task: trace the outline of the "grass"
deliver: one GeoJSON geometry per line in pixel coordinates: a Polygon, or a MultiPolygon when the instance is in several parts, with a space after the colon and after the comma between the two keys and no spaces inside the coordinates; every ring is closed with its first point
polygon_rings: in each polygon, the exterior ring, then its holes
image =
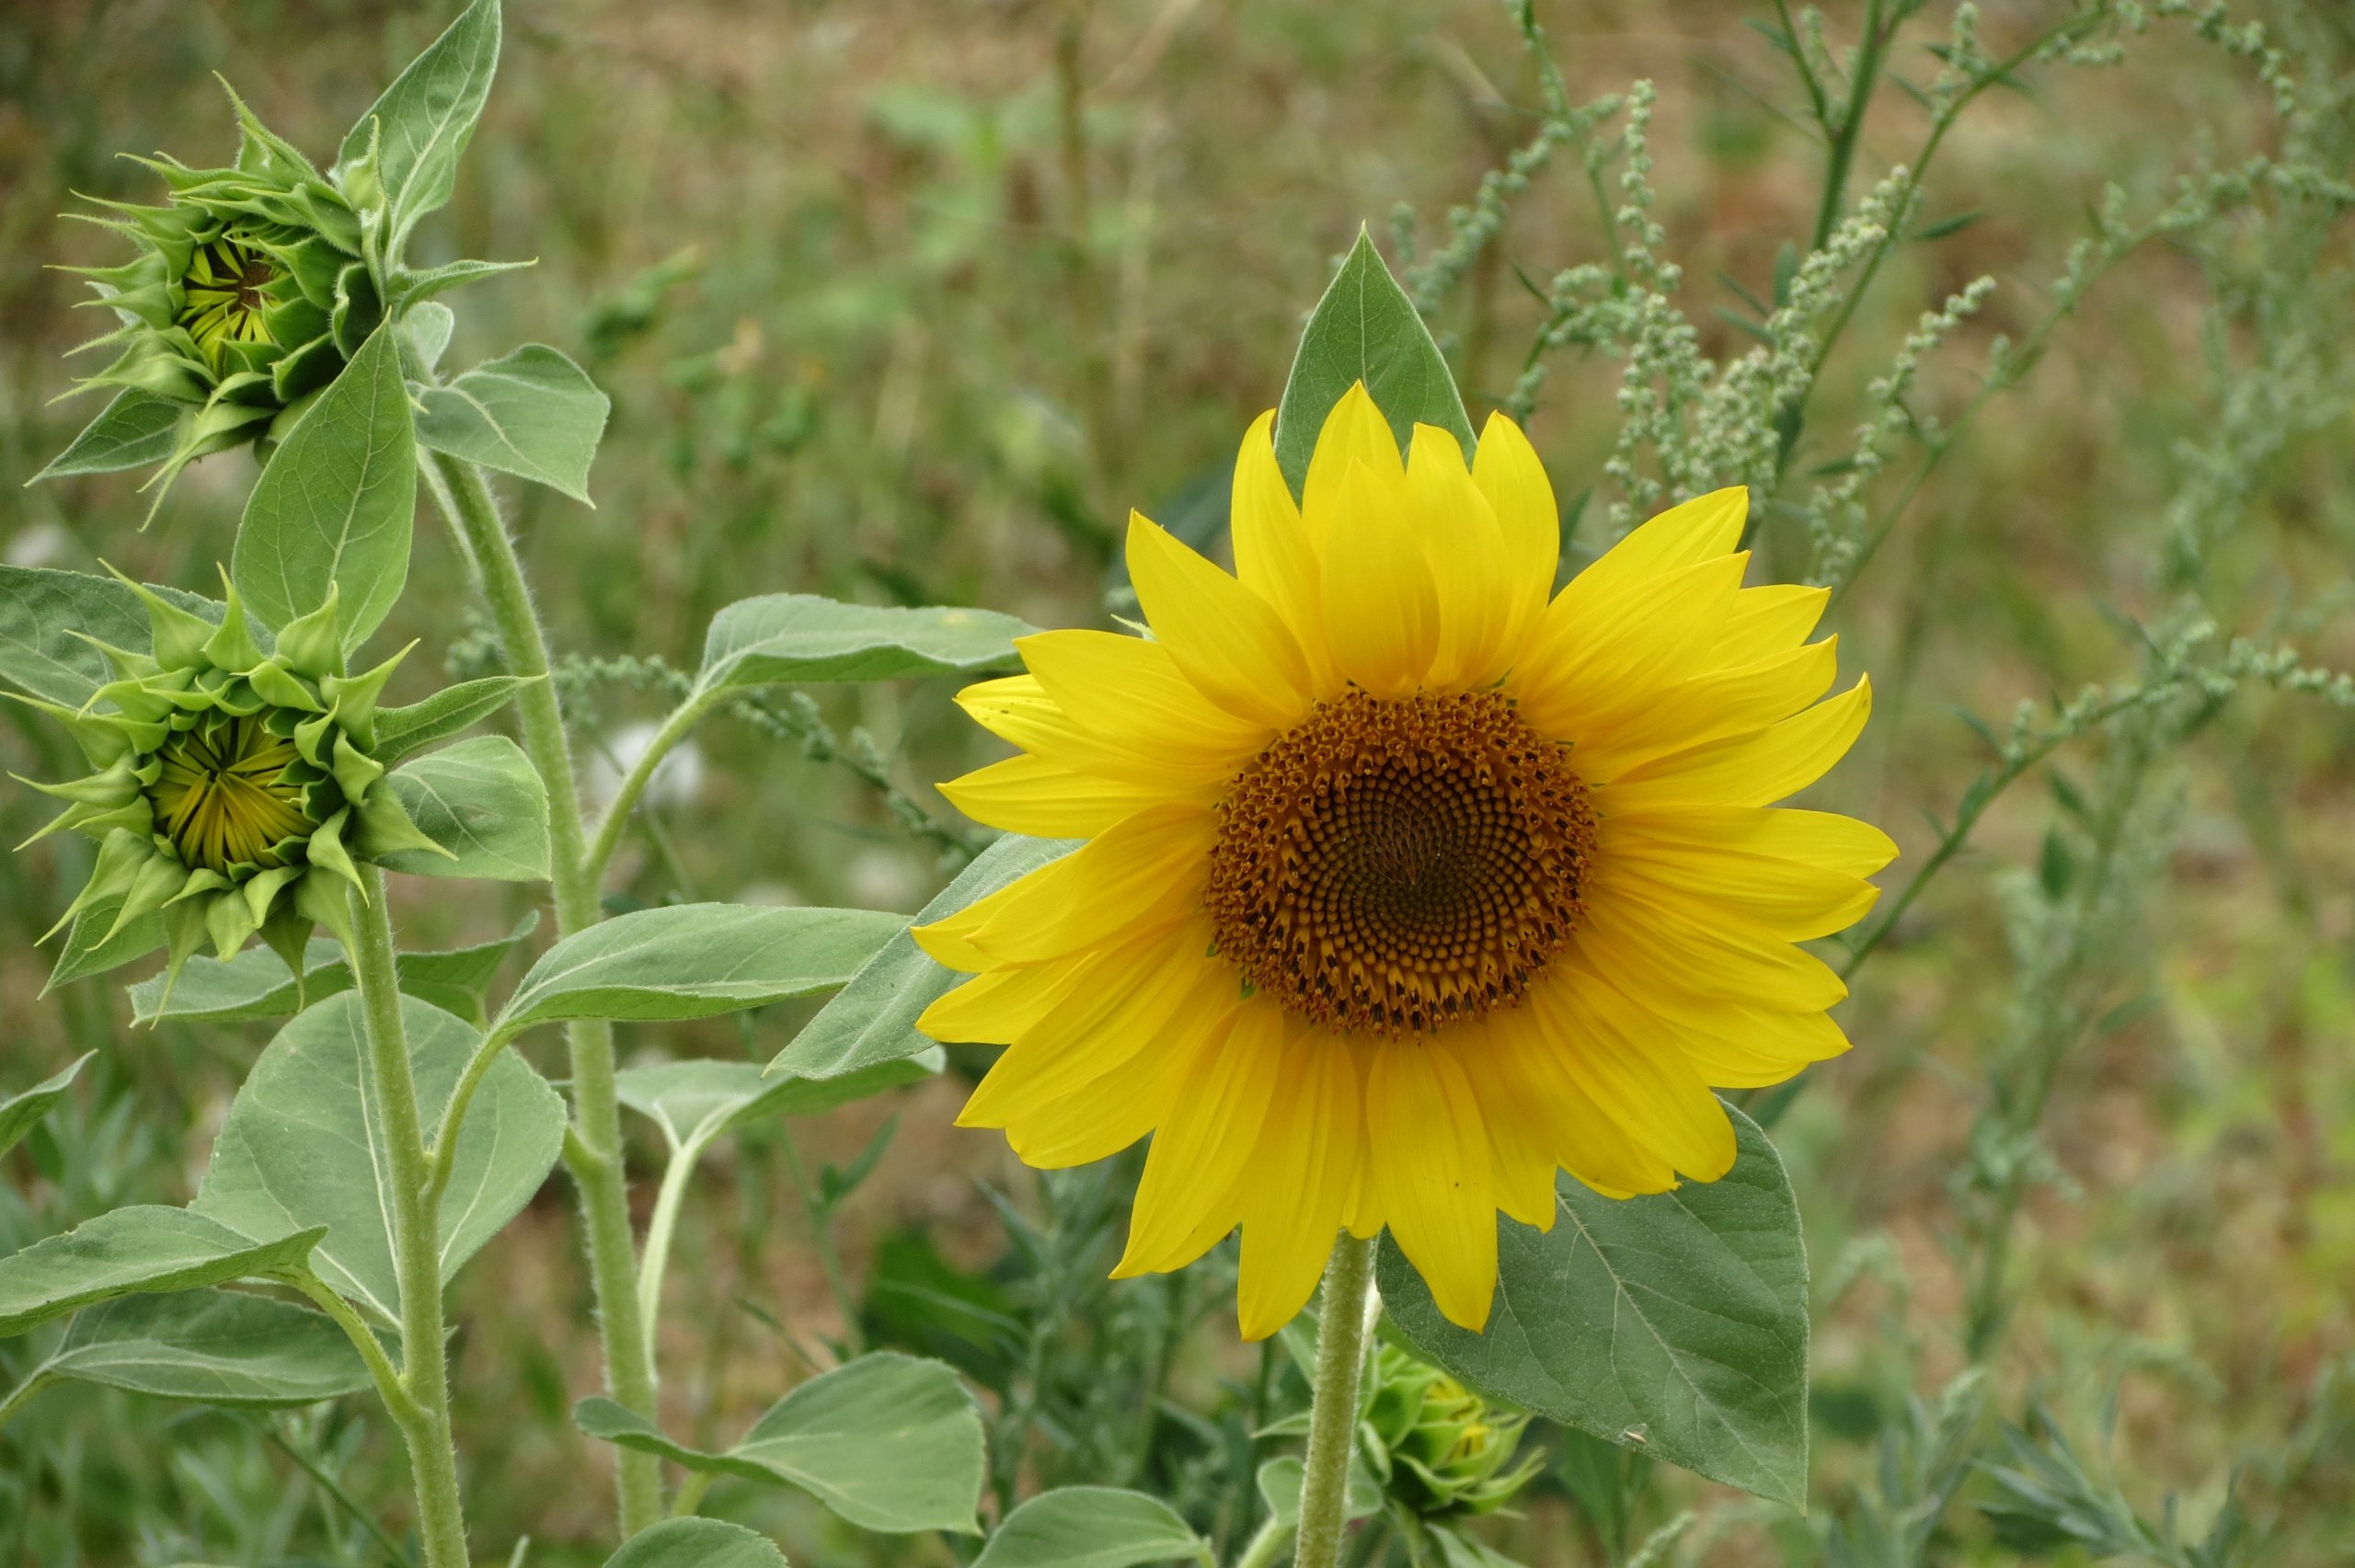
{"type": "MultiPolygon", "coordinates": [[[[1043,624],[1099,623],[1128,506],[1209,536],[1235,435],[1280,390],[1297,321],[1358,225],[1410,208],[1422,259],[1446,246],[1448,212],[1536,132],[1545,86],[1494,0],[1369,0],[1345,6],[1127,0],[759,6],[563,0],[514,9],[498,91],[432,250],[539,262],[463,300],[455,363],[531,338],[573,349],[616,401],[589,510],[542,490],[513,495],[513,518],[565,652],[691,659],[712,612],[753,590],[993,606],[1043,624]]],[[[2344,1562],[2355,1526],[2355,1084],[2345,1052],[2355,1021],[2355,719],[2256,680],[2211,704],[2196,689],[2062,741],[2012,782],[1860,971],[1844,1021],[1859,1047],[1790,1103],[1775,1131],[1801,1189],[1817,1276],[1815,1525],[1663,1473],[1637,1500],[1633,1539],[1694,1509],[1665,1562],[1908,1562],[1881,1529],[1936,1480],[1907,1411],[1981,1368],[1979,1436],[2042,1405],[2150,1519],[2173,1493],[2197,1536],[2235,1471],[2269,1563],[2344,1562]]],[[[2035,66],[1982,94],[1939,145],[1918,212],[1849,319],[1757,528],[1763,569],[1798,578],[1821,563],[1809,518],[1915,318],[1983,276],[1994,292],[1924,359],[1912,409],[1953,428],[1980,396],[1998,338],[2043,349],[2016,384],[1997,384],[1893,510],[1928,445],[1900,429],[1866,498],[1867,555],[1835,612],[1845,671],[1870,670],[1881,699],[1867,740],[1822,796],[1890,827],[1919,866],[1996,752],[1959,715],[2165,678],[2158,641],[2191,612],[2330,669],[2351,667],[2348,225],[2273,192],[2132,248],[2066,314],[2051,291],[2109,187],[2138,223],[2190,171],[2281,152],[2344,173],[2355,37],[2338,6],[2262,5],[2310,106],[2288,134],[2250,61],[2165,22],[2109,65],[2035,66]]],[[[0,528],[8,559],[193,581],[226,553],[249,459],[200,464],[143,535],[131,480],[18,487],[86,416],[67,403],[74,280],[34,262],[109,259],[102,233],[56,221],[74,195],[147,199],[150,177],[115,150],[224,154],[233,134],[215,69],[296,143],[320,149],[443,18],[360,0],[74,0],[0,22],[0,528]]],[[[810,1368],[844,1327],[795,1182],[898,1129],[836,1227],[855,1291],[916,1237],[1014,1293],[1088,1272],[1118,1214],[1022,1173],[994,1137],[949,1129],[959,1086],[950,1080],[716,1158],[684,1230],[664,1347],[672,1431],[722,1437],[810,1368]]],[[[1777,6],[1596,0],[1543,10],[1570,103],[1655,81],[1647,189],[1700,356],[1741,354],[1793,244],[1821,233],[1828,167],[1848,159],[1844,210],[1924,144],[1927,111],[1886,86],[1849,137],[1809,135],[1810,95],[1755,29],[1777,6]]],[[[398,1447],[344,1410],[281,1427],[72,1391],[47,1392],[0,1441],[0,1544],[35,1563],[375,1562],[385,1554],[309,1471],[398,1518],[398,1447]]],[[[942,841],[911,838],[870,778],[789,742],[815,720],[875,738],[870,773],[957,829],[928,784],[993,754],[934,685],[828,694],[792,725],[715,724],[699,737],[699,775],[627,849],[626,894],[917,906],[941,880],[942,841]]],[[[29,944],[80,882],[66,848],[0,860],[8,1085],[105,1047],[74,1110],[9,1162],[0,1250],[120,1202],[180,1200],[258,1034],[129,1030],[120,992],[92,981],[33,1006],[45,964],[29,944]]],[[[606,1508],[564,1413],[596,1377],[586,1297],[553,1188],[460,1284],[455,1368],[477,1550],[593,1563],[606,1508]]],[[[1566,139],[1433,308],[1475,416],[1514,395],[1555,275],[1640,237],[1603,220],[1629,192],[1566,139]]],[[[1205,1410],[1256,1375],[1215,1310],[1140,1281],[1032,1341],[1076,1368],[1122,1367],[1205,1410]]],[[[1621,361],[1572,345],[1552,356],[1530,428],[1591,553],[1659,453],[1622,447],[1621,361]]],[[[1030,1474],[1069,1481],[1116,1450],[1228,1521],[1208,1453],[1096,1409],[1080,1426],[1031,1425],[1030,1474]]],[[[463,669],[481,646],[454,552],[429,533],[394,631],[463,669]]],[[[1491,1539],[1532,1564],[1601,1562],[1612,1530],[1550,1481],[1491,1539]]],[[[817,1517],[723,1482],[709,1507],[775,1530],[801,1562],[862,1561],[817,1517]]],[[[799,1016],[781,1008],[752,1024],[640,1034],[626,1048],[767,1056],[799,1016]]],[[[2013,1561],[1978,1510],[1996,1483],[1963,1474],[1932,1561],[2013,1561]]],[[[522,909],[403,904],[412,941],[495,935],[522,909]]],[[[657,699],[585,672],[570,685],[618,747],[657,699]]],[[[1890,40],[1888,65],[1926,87],[1949,11],[1942,3],[1890,40]]],[[[12,714],[0,750],[17,772],[53,775],[55,736],[12,714]]],[[[1997,55],[2069,13],[2045,1],[1989,8],[1997,55]]],[[[1856,38],[1860,5],[1832,6],[1831,37],[1856,38]]],[[[17,791],[0,808],[22,836],[35,807],[17,791]]]]}

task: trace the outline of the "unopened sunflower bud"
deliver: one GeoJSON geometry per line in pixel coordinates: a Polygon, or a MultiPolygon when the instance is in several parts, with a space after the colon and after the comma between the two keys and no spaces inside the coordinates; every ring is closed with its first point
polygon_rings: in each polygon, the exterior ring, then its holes
{"type": "Polygon", "coordinates": [[[232,91],[241,138],[236,161],[226,167],[195,168],[167,156],[140,160],[164,179],[167,200],[160,207],[103,201],[110,215],[88,218],[133,243],[137,254],[117,266],[80,269],[98,296],[88,303],[113,315],[117,326],[76,349],[111,349],[114,360],[81,383],[182,406],[174,444],[150,485],[160,495],[181,468],[198,457],[263,438],[282,412],[331,382],[384,314],[378,289],[362,253],[362,221],[351,201],[295,147],[269,131],[232,91]]]}
{"type": "Polygon", "coordinates": [[[1529,1416],[1499,1411],[1453,1379],[1399,1349],[1384,1345],[1377,1354],[1374,1389],[1366,1412],[1366,1424],[1378,1438],[1386,1465],[1385,1490],[1401,1506],[1424,1518],[1485,1514],[1500,1507],[1536,1474],[1544,1461],[1534,1454],[1518,1467],[1511,1464],[1529,1416]]]}
{"type": "MultiPolygon", "coordinates": [[[[265,655],[231,584],[220,624],[131,583],[149,614],[150,642],[144,650],[98,644],[117,676],[78,710],[35,703],[64,722],[96,771],[83,779],[33,786],[67,805],[35,838],[66,829],[98,839],[101,847],[90,879],[58,924],[106,918],[105,930],[77,931],[74,945],[86,955],[156,916],[173,975],[205,944],[227,959],[258,933],[300,975],[304,946],[315,923],[343,933],[349,889],[363,887],[357,864],[410,849],[447,854],[415,826],[371,751],[377,695],[408,650],[360,676],[344,675],[333,601],[286,628],[265,655]]],[[[107,956],[117,964],[141,956],[127,947],[107,956]]]]}

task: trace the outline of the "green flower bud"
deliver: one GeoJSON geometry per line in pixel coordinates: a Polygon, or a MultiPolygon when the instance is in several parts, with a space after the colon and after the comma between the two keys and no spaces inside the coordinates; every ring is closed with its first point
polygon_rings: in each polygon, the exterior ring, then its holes
{"type": "Polygon", "coordinates": [[[287,628],[271,652],[262,650],[232,584],[219,626],[132,583],[150,616],[149,649],[103,648],[118,675],[78,711],[36,703],[68,722],[96,771],[85,778],[33,786],[67,805],[35,838],[65,829],[97,839],[101,846],[92,876],[59,926],[119,899],[107,929],[75,935],[84,951],[111,941],[146,917],[158,915],[172,977],[202,946],[227,959],[258,933],[300,974],[302,948],[316,921],[341,933],[347,889],[362,887],[357,862],[415,849],[448,853],[418,830],[371,751],[377,695],[398,658],[360,678],[345,677],[332,608],[287,628]]]}
{"type": "Polygon", "coordinates": [[[1394,1500],[1417,1516],[1430,1518],[1484,1514],[1500,1507],[1543,1468],[1543,1457],[1534,1454],[1517,1467],[1511,1463],[1529,1419],[1525,1413],[1500,1412],[1449,1377],[1396,1347],[1385,1345],[1376,1355],[1373,1390],[1365,1408],[1364,1424],[1379,1444],[1385,1490],[1394,1500]]]}
{"type": "Polygon", "coordinates": [[[115,358],[81,385],[129,390],[184,406],[174,447],[152,483],[159,493],[190,460],[261,438],[282,409],[329,383],[385,313],[362,250],[360,215],[339,189],[292,144],[270,132],[231,91],[241,136],[236,161],[226,167],[194,168],[167,156],[140,160],[162,177],[167,200],[160,208],[101,202],[113,215],[88,219],[131,241],[137,254],[117,266],[81,269],[117,326],[77,350],[109,348],[115,358]]]}

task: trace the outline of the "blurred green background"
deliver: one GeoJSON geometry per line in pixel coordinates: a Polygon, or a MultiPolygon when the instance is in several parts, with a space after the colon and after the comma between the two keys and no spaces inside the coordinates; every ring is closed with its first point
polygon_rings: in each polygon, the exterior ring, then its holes
{"type": "MultiPolygon", "coordinates": [[[[454,366],[538,338],[572,351],[615,400],[590,508],[510,486],[511,516],[563,651],[692,660],[712,612],[756,591],[989,605],[1044,624],[1102,624],[1127,508],[1214,540],[1235,441],[1281,389],[1298,323],[1358,226],[1410,207],[1425,246],[1531,127],[1534,74],[1495,0],[515,1],[497,87],[451,209],[426,227],[415,259],[536,258],[536,268],[460,295],[454,366]]],[[[2015,1422],[2040,1400],[2090,1454],[2108,1448],[2129,1501],[2154,1517],[2170,1491],[2203,1527],[2234,1466],[2282,1565],[2355,1560],[2355,722],[2286,696],[2248,693],[2154,764],[2141,893],[2059,1061],[1990,1408],[2015,1422]]],[[[2128,625],[2188,593],[2232,632],[2292,639],[2316,663],[2354,666],[2347,228],[2285,237],[2257,221],[2143,249],[2094,292],[2022,386],[1991,402],[1834,614],[1844,662],[1883,693],[1872,730],[1822,796],[1884,824],[1917,856],[1984,763],[1985,743],[1958,718],[2133,673],[2142,651],[2128,625]],[[2179,526],[2212,545],[2188,589],[2163,565],[2179,526]]],[[[893,1104],[866,1104],[714,1162],[687,1224],[666,1322],[670,1429],[695,1441],[729,1433],[802,1375],[844,1327],[795,1180],[879,1147],[834,1229],[869,1333],[953,1354],[959,1336],[905,1301],[1015,1312],[1070,1366],[1072,1382],[1006,1476],[1191,1486],[1234,1439],[1233,1389],[1268,1372],[1206,1285],[1099,1284],[1121,1228],[1117,1177],[1048,1192],[988,1133],[954,1131],[957,1074],[893,1104]],[[1178,1410],[1225,1410],[1209,1436],[1144,1432],[1128,1475],[1097,1472],[1141,1357],[1178,1410]]],[[[75,196],[153,200],[156,182],[122,151],[220,161],[235,142],[217,70],[283,135],[321,152],[454,8],[342,0],[18,0],[0,15],[0,549],[10,561],[203,584],[223,557],[253,470],[244,452],[200,463],[142,534],[133,476],[21,486],[88,417],[63,351],[99,329],[61,264],[115,258],[75,196]]],[[[1961,1368],[1970,1145],[2017,1002],[2006,908],[2068,870],[2067,794],[2111,761],[2096,742],[2014,789],[1863,975],[1844,1019],[1855,1043],[1777,1127],[1806,1208],[1817,1279],[1818,1528],[1877,1489],[1908,1399],[1961,1368]]],[[[1974,217],[1893,252],[1813,407],[1802,458],[1837,455],[1864,388],[1921,312],[1983,273],[1996,294],[1924,372],[1921,406],[1950,415],[1997,335],[2028,328],[2107,183],[2148,208],[2187,167],[2276,147],[2280,134],[2251,70],[2177,25],[2133,43],[2123,64],[2050,71],[1987,95],[1940,149],[1924,218],[1974,217]]],[[[280,1431],[68,1387],[49,1391],[0,1440],[0,1551],[39,1564],[365,1561],[280,1442],[398,1516],[398,1446],[347,1411],[280,1431]]],[[[928,784],[999,754],[933,685],[819,694],[825,723],[872,736],[883,769],[949,831],[915,839],[856,773],[731,720],[706,727],[629,853],[622,895],[919,906],[963,825],[928,784]]],[[[1577,97],[1656,81],[1656,219],[1707,353],[1740,352],[1740,292],[1771,292],[1778,251],[1811,229],[1825,155],[1795,127],[1788,66],[1750,24],[1774,5],[1563,0],[1539,11],[1577,97]]],[[[75,1109],[11,1159],[0,1197],[0,1251],[121,1202],[184,1200],[257,1034],[130,1030],[119,988],[90,980],[35,1005],[46,963],[32,945],[81,878],[54,844],[0,860],[6,1086],[104,1047],[75,1109]]],[[[568,1198],[555,1185],[460,1284],[455,1371],[477,1549],[491,1561],[528,1533],[536,1563],[600,1559],[607,1461],[564,1418],[597,1374],[568,1198]]],[[[1608,253],[1575,154],[1565,152],[1435,317],[1476,418],[1511,388],[1542,308],[1522,283],[1608,253]]],[[[1748,1565],[1834,1551],[1796,1520],[1685,1478],[1659,1477],[1637,1503],[1637,1530],[1701,1509],[1670,1561],[1748,1565]]],[[[1620,366],[1564,352],[1530,427],[1565,501],[1601,486],[1620,366]]],[[[484,646],[456,551],[429,528],[392,632],[465,669],[484,646]]],[[[1491,1538],[1531,1564],[1613,1562],[1609,1530],[1558,1469],[1491,1538]]],[[[2355,71],[2355,24],[2338,0],[2259,6],[2317,94],[2355,71]]],[[[779,1531],[798,1562],[948,1561],[936,1542],[872,1560],[814,1517],[722,1484],[711,1507],[779,1531]]],[[[498,933],[527,907],[520,892],[456,900],[405,887],[403,934],[419,945],[498,933]]],[[[750,1026],[646,1032],[635,1049],[767,1056],[802,1016],[777,1009],[750,1026]]],[[[1853,194],[1921,145],[1921,109],[1888,91],[1863,134],[1853,194]]],[[[604,750],[625,752],[656,700],[613,681],[571,688],[604,750]]],[[[52,777],[60,738],[13,708],[0,723],[0,761],[52,777]]],[[[2016,1551],[1958,1506],[1933,1559],[2012,1562],[2016,1551]]],[[[1762,505],[1761,561],[1779,576],[1805,569],[1804,539],[1762,505]]],[[[1999,42],[2067,12],[2049,0],[1995,0],[1984,28],[1999,42]]],[[[1943,3],[1892,63],[1926,81],[1943,3]]],[[[1607,544],[1600,503],[1578,515],[1575,555],[1607,544]]],[[[0,823],[20,837],[40,814],[11,790],[0,823]]]]}

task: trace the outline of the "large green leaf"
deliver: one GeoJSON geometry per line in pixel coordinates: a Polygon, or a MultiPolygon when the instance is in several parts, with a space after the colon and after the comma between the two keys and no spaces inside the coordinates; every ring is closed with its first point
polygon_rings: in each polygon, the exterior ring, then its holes
{"type": "Polygon", "coordinates": [[[1808,1272],[1797,1207],[1780,1160],[1762,1131],[1740,1112],[1730,1112],[1738,1137],[1738,1162],[1723,1179],[1623,1201],[1603,1197],[1565,1174],[1557,1182],[1557,1219],[1548,1233],[1500,1219],[1499,1284],[1487,1331],[1476,1334],[1449,1324],[1396,1245],[1385,1238],[1379,1265],[1380,1287],[1393,1321],[1429,1358],[1478,1390],[1588,1433],[1776,1502],[1804,1506],[1807,1448],[1808,1272]]]}
{"type": "Polygon", "coordinates": [[[191,1290],[297,1265],[321,1241],[324,1230],[278,1222],[258,1227],[250,1232],[188,1209],[150,1205],[114,1209],[61,1235],[46,1238],[0,1260],[0,1337],[20,1333],[43,1322],[126,1294],[191,1290]]]}
{"type": "MultiPolygon", "coordinates": [[[[363,1016],[356,993],[346,992],[311,1008],[291,1022],[261,1054],[227,1113],[194,1208],[240,1229],[274,1232],[293,1226],[327,1226],[329,1233],[312,1259],[317,1274],[330,1287],[388,1322],[395,1321],[398,1293],[386,1199],[378,1174],[390,1169],[384,1136],[362,1089],[369,1070],[363,1016]]],[[[556,1092],[515,1053],[496,1056],[470,1103],[440,1214],[440,1258],[445,1281],[511,1219],[539,1188],[560,1151],[567,1116],[556,1092]]],[[[473,1027],[429,1003],[404,997],[403,1013],[423,1122],[438,1127],[454,1087],[480,1037],[473,1027]]]]}
{"type": "MultiPolygon", "coordinates": [[[[159,975],[128,987],[135,1024],[165,1021],[223,1023],[293,1015],[304,1003],[316,1003],[351,989],[352,976],[339,944],[316,937],[306,945],[304,979],[299,990],[292,973],[271,949],[253,946],[224,962],[201,956],[189,960],[167,997],[166,977],[159,975]]],[[[538,927],[538,911],[530,911],[505,938],[453,950],[403,953],[396,958],[401,990],[479,1025],[487,1022],[485,1001],[488,989],[509,955],[538,927]]]]}
{"type": "Polygon", "coordinates": [[[174,451],[184,405],[135,387],[121,391],[57,456],[33,477],[35,481],[124,470],[160,463],[174,451]]]}
{"type": "Polygon", "coordinates": [[[375,736],[370,755],[388,766],[419,749],[459,734],[504,706],[529,681],[520,677],[498,675],[454,684],[413,705],[378,710],[373,721],[375,736]]]}
{"type": "Polygon", "coordinates": [[[587,479],[610,409],[610,400],[578,365],[557,349],[535,343],[423,391],[417,438],[430,448],[544,485],[588,504],[587,479]]]}
{"type": "Polygon", "coordinates": [[[1417,422],[1441,427],[1455,436],[1468,455],[1474,445],[1473,431],[1448,366],[1411,302],[1396,281],[1367,233],[1362,230],[1304,328],[1279,408],[1273,441],[1279,464],[1296,496],[1301,491],[1323,419],[1353,383],[1362,381],[1404,448],[1417,422]]]}
{"type": "Polygon", "coordinates": [[[608,1399],[592,1398],[576,1406],[575,1420],[587,1433],[625,1447],[662,1456],[691,1470],[794,1486],[814,1496],[844,1519],[867,1529],[893,1533],[943,1530],[979,1534],[975,1511],[984,1474],[985,1450],[979,1411],[952,1369],[941,1363],[880,1351],[859,1358],[797,1387],[757,1422],[740,1443],[722,1454],[706,1453],[673,1442],[646,1420],[608,1399]]]}
{"type": "Polygon", "coordinates": [[[358,647],[388,613],[405,584],[415,521],[416,458],[410,410],[394,332],[378,329],[300,419],[272,456],[247,499],[232,554],[232,576],[251,612],[274,632],[326,603],[331,585],[339,593],[339,624],[346,648],[358,647]]]}
{"type": "Polygon", "coordinates": [[[445,204],[453,191],[459,160],[471,136],[493,81],[500,52],[500,11],[498,0],[477,0],[400,74],[349,132],[339,148],[336,172],[340,177],[369,154],[373,135],[377,150],[376,176],[390,205],[395,240],[406,235],[418,218],[445,204]]]}
{"type": "Polygon", "coordinates": [[[285,1406],[307,1404],[362,1391],[371,1383],[365,1367],[341,1330],[325,1315],[303,1307],[247,1293],[210,1289],[187,1293],[122,1297],[77,1316],[58,1349],[35,1375],[82,1380],[145,1394],[220,1405],[285,1406]]]}
{"type": "MultiPolygon", "coordinates": [[[[77,709],[113,677],[106,658],[89,639],[141,653],[152,647],[150,618],[132,588],[113,578],[65,571],[0,564],[0,677],[35,696],[77,709]]],[[[217,624],[225,611],[221,603],[173,589],[156,588],[150,590],[217,624]]]]}
{"type": "Polygon", "coordinates": [[[990,1539],[973,1568],[1124,1568],[1191,1557],[1210,1566],[1216,1562],[1208,1546],[1166,1503],[1134,1491],[1081,1486],[1052,1491],[1028,1500],[1010,1513],[990,1539]]]}
{"type": "Polygon", "coordinates": [[[96,1055],[95,1051],[86,1053],[59,1072],[19,1093],[0,1102],[0,1155],[4,1155],[52,1110],[65,1098],[80,1070],[96,1055]]]}
{"type": "Polygon", "coordinates": [[[787,1560],[769,1539],[740,1525],[702,1517],[682,1517],[657,1524],[637,1535],[608,1559],[604,1568],[787,1568],[787,1560]]]}
{"type": "Polygon", "coordinates": [[[710,1016],[835,989],[907,923],[905,917],[879,911],[706,903],[628,912],[565,937],[535,962],[501,1013],[497,1027],[510,1031],[546,1022],[572,1019],[671,1020],[710,1016]]]}
{"type": "Polygon", "coordinates": [[[653,1120],[673,1150],[701,1147],[740,1127],[771,1116],[807,1116],[939,1073],[946,1056],[936,1047],[919,1056],[883,1062],[852,1074],[821,1080],[769,1077],[754,1063],[712,1059],[669,1061],[624,1070],[616,1078],[620,1102],[653,1120]]]}
{"type": "MultiPolygon", "coordinates": [[[[924,1053],[936,1043],[916,1030],[915,1020],[928,1005],[964,978],[933,961],[904,931],[881,946],[840,991],[770,1063],[767,1072],[812,1079],[833,1078],[924,1053]]],[[[1039,840],[1009,835],[994,842],[918,914],[913,923],[920,925],[948,916],[1077,847],[1079,841],[1039,840]]]]}
{"type": "Polygon", "coordinates": [[[1013,617],[984,610],[948,607],[911,609],[863,605],[801,594],[775,594],[738,601],[719,611],[711,623],[697,682],[699,692],[770,683],[856,681],[1005,670],[1018,666],[1011,641],[1036,629],[1013,617]]]}
{"type": "Polygon", "coordinates": [[[408,849],[381,856],[386,868],[414,875],[511,881],[543,881],[549,876],[548,799],[544,783],[521,748],[502,735],[465,740],[403,764],[385,777],[420,831],[450,853],[408,849]]]}

